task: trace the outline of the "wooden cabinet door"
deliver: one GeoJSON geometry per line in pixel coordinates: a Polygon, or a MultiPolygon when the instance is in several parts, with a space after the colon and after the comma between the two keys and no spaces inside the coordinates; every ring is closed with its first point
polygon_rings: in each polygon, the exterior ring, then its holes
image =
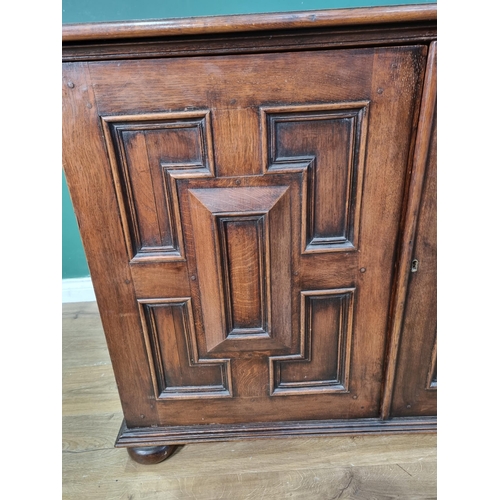
{"type": "Polygon", "coordinates": [[[425,131],[428,137],[422,193],[414,238],[415,242],[412,257],[412,269],[409,276],[406,305],[395,375],[391,415],[398,417],[436,415],[437,411],[437,110],[435,105],[436,93],[437,42],[431,45],[433,63],[430,67],[426,79],[428,83],[427,101],[434,101],[425,131]]]}
{"type": "Polygon", "coordinates": [[[379,415],[391,291],[405,187],[427,50],[424,46],[399,47],[113,61],[65,64],[64,73],[65,168],[90,267],[127,425],[181,425],[375,417],[379,415]]]}

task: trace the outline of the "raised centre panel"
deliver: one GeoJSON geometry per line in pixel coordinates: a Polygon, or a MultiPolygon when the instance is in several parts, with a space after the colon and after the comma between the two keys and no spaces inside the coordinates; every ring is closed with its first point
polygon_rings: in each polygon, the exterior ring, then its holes
{"type": "Polygon", "coordinates": [[[130,257],[136,259],[153,258],[157,260],[177,260],[184,259],[183,236],[174,179],[181,177],[212,177],[214,172],[211,124],[209,111],[199,111],[122,116],[108,116],[102,118],[118,198],[120,205],[122,221],[130,257]]]}
{"type": "Polygon", "coordinates": [[[367,132],[367,121],[369,101],[359,101],[316,105],[261,107],[262,153],[266,163],[265,173],[288,172],[301,168],[308,174],[301,214],[301,248],[303,253],[350,251],[358,249],[359,223],[367,132]]]}
{"type": "Polygon", "coordinates": [[[183,180],[178,183],[183,215],[192,238],[193,254],[188,255],[188,262],[196,261],[198,294],[203,332],[203,344],[208,355],[250,351],[272,351],[278,353],[288,353],[298,345],[298,332],[292,329],[293,297],[292,266],[299,256],[295,244],[298,224],[293,218],[300,205],[300,192],[303,181],[303,174],[297,171],[294,175],[260,176],[232,179],[183,180]]]}

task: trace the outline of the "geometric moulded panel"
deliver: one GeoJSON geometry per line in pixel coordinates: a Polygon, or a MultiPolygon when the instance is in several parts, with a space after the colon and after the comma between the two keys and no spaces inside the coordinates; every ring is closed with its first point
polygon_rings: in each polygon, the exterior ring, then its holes
{"type": "Polygon", "coordinates": [[[283,353],[289,352],[292,345],[290,322],[292,316],[291,293],[292,205],[298,196],[302,176],[281,176],[241,179],[241,185],[227,185],[231,180],[208,180],[201,182],[190,181],[182,186],[181,190],[189,208],[198,276],[197,281],[200,292],[200,307],[203,318],[203,332],[207,353],[228,354],[234,352],[272,350],[283,353]],[[284,185],[275,185],[277,177],[284,185]]]}
{"type": "Polygon", "coordinates": [[[305,291],[301,291],[301,354],[286,356],[276,356],[270,358],[270,379],[271,395],[275,396],[293,394],[324,393],[329,392],[344,393],[348,391],[352,333],[353,325],[354,287],[344,289],[305,291]]]}
{"type": "Polygon", "coordinates": [[[209,112],[205,111],[184,113],[168,113],[149,115],[103,117],[102,121],[105,132],[124,227],[129,229],[126,233],[130,256],[136,259],[151,257],[172,260],[183,259],[183,238],[176,192],[173,177],[211,177],[213,173],[213,158],[209,112]]]}
{"type": "Polygon", "coordinates": [[[228,397],[232,395],[231,386],[230,361],[222,359],[216,360],[199,359],[194,330],[194,324],[190,298],[176,298],[174,299],[159,299],[139,300],[142,320],[147,334],[146,339],[149,350],[152,376],[156,382],[155,386],[156,398],[161,399],[172,399],[196,397],[228,397]]]}
{"type": "Polygon", "coordinates": [[[289,172],[298,169],[306,170],[307,180],[303,196],[301,223],[301,245],[303,253],[345,251],[356,251],[359,234],[359,222],[367,131],[368,101],[318,105],[261,107],[261,121],[263,156],[268,164],[266,173],[289,172]]]}

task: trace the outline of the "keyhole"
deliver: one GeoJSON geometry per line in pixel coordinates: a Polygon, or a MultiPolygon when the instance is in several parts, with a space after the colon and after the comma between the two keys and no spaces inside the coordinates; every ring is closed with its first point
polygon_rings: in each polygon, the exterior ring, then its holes
{"type": "Polygon", "coordinates": [[[413,259],[411,265],[411,273],[416,272],[418,271],[418,267],[419,263],[417,259],[413,259]]]}

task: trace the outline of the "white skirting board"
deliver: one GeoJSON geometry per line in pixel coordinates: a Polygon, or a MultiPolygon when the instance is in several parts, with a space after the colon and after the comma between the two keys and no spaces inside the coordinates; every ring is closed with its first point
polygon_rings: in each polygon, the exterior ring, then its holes
{"type": "Polygon", "coordinates": [[[62,303],[95,301],[96,299],[91,279],[92,278],[88,277],[84,278],[62,279],[62,303]]]}

